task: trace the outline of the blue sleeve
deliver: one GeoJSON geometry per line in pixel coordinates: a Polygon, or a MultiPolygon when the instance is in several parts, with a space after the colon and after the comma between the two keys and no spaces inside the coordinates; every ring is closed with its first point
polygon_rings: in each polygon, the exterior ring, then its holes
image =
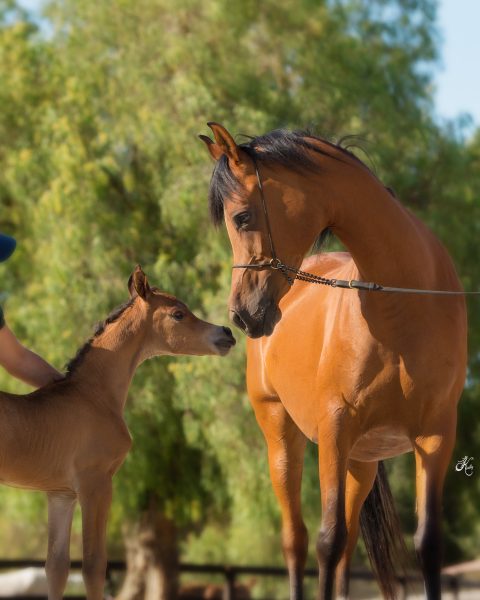
{"type": "Polygon", "coordinates": [[[4,327],[5,323],[4,315],[1,306],[0,307],[0,329],[2,329],[4,327]]]}

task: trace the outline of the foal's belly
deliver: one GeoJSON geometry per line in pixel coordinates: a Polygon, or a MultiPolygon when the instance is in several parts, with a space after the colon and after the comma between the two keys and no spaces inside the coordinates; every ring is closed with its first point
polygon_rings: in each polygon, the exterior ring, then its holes
{"type": "Polygon", "coordinates": [[[411,440],[403,433],[395,429],[388,426],[381,426],[370,430],[362,435],[355,443],[350,453],[350,458],[364,462],[371,462],[389,458],[412,451],[413,449],[411,440]]]}
{"type": "Polygon", "coordinates": [[[71,489],[70,477],[66,473],[46,468],[40,464],[35,465],[33,460],[31,465],[26,465],[18,464],[7,467],[3,464],[0,468],[0,483],[7,486],[21,489],[39,491],[58,490],[71,489]]]}

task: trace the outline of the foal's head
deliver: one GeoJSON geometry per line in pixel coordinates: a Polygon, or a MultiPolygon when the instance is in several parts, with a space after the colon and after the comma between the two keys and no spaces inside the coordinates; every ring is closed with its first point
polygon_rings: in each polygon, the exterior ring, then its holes
{"type": "Polygon", "coordinates": [[[264,264],[257,268],[234,268],[229,305],[233,322],[253,338],[271,334],[279,317],[278,302],[289,289],[289,282],[283,273],[264,265],[276,256],[286,265],[298,267],[319,233],[330,225],[326,207],[323,215],[321,205],[313,218],[308,208],[304,180],[302,171],[315,169],[311,151],[319,149],[304,135],[279,131],[243,144],[237,145],[226,129],[215,123],[209,123],[215,138],[215,142],[206,136],[201,136],[216,164],[210,187],[210,210],[215,225],[225,221],[233,252],[235,265],[264,264]],[[263,188],[263,199],[260,188],[259,179],[263,188]]]}
{"type": "Polygon", "coordinates": [[[128,285],[131,297],[138,309],[145,313],[145,328],[144,351],[148,356],[161,355],[226,355],[236,342],[229,328],[215,325],[197,318],[186,305],[175,297],[150,286],[146,276],[138,265],[129,279],[128,285]]]}

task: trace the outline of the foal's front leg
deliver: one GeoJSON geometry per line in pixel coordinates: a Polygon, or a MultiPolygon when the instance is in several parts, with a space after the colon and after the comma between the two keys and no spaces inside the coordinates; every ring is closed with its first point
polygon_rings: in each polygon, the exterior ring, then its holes
{"type": "Polygon", "coordinates": [[[78,494],[82,512],[83,562],[82,572],[87,593],[87,600],[103,600],[107,561],[106,548],[106,528],[109,510],[112,498],[112,481],[110,475],[88,476],[81,481],[78,494]]]}
{"type": "Polygon", "coordinates": [[[49,600],[60,600],[62,599],[68,576],[70,564],[70,542],[71,526],[74,510],[76,503],[76,496],[74,493],[62,492],[50,492],[47,494],[48,500],[48,549],[46,567],[48,594],[49,600]]]}

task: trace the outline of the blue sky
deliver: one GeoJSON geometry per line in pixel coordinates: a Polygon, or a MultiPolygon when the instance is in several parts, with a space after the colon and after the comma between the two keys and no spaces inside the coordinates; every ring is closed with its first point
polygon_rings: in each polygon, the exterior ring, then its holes
{"type": "MultiPolygon", "coordinates": [[[[442,40],[440,51],[441,57],[441,64],[435,69],[436,105],[437,116],[441,118],[453,118],[463,113],[469,113],[473,118],[476,126],[480,126],[480,0],[439,0],[439,7],[438,22],[442,40]]],[[[35,11],[41,6],[43,0],[20,0],[20,4],[35,11]]]]}
{"type": "Polygon", "coordinates": [[[441,0],[439,6],[439,25],[443,40],[441,48],[442,64],[436,73],[436,83],[437,91],[436,95],[437,113],[441,116],[449,118],[454,117],[463,112],[470,113],[474,118],[476,125],[480,126],[480,0],[441,0]]]}

